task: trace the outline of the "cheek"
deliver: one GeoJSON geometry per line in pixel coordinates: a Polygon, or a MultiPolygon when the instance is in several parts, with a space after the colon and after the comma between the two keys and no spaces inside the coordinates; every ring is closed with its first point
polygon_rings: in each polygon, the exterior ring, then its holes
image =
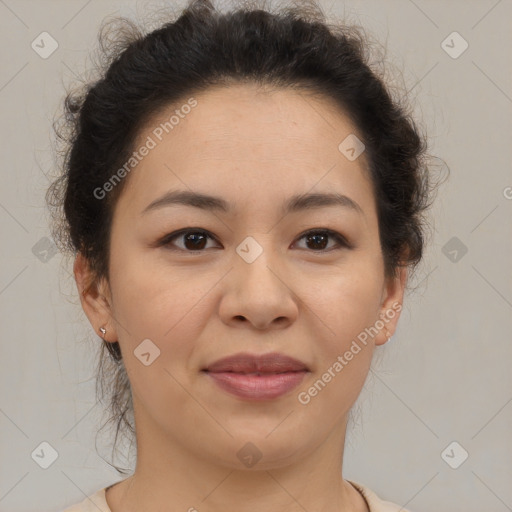
{"type": "Polygon", "coordinates": [[[301,389],[302,394],[299,398],[299,403],[305,406],[312,416],[324,417],[327,424],[332,424],[348,412],[359,395],[369,372],[373,353],[373,345],[369,328],[374,325],[380,301],[381,292],[378,272],[373,272],[366,266],[366,273],[350,272],[339,273],[329,280],[329,286],[315,287],[309,297],[309,306],[315,314],[315,322],[320,330],[310,338],[315,340],[315,358],[316,362],[315,373],[301,389]]]}
{"type": "Polygon", "coordinates": [[[193,362],[194,340],[200,338],[207,312],[207,301],[201,301],[213,283],[194,281],[194,285],[179,271],[167,272],[153,265],[144,265],[125,256],[119,259],[113,268],[122,269],[111,275],[115,306],[114,314],[119,325],[118,332],[127,371],[129,375],[131,388],[141,407],[150,411],[151,416],[164,427],[173,424],[173,411],[185,409],[190,406],[190,397],[184,389],[190,389],[190,378],[189,365],[193,362]],[[146,358],[142,355],[149,352],[150,356],[146,358]]]}
{"type": "MultiPolygon", "coordinates": [[[[136,369],[141,362],[134,357],[142,341],[148,339],[155,344],[160,353],[155,362],[173,372],[183,372],[194,346],[191,340],[198,338],[203,327],[207,304],[203,299],[216,280],[210,283],[208,279],[197,279],[197,273],[186,272],[182,269],[166,267],[139,253],[124,251],[119,247],[112,251],[111,283],[114,301],[113,314],[118,325],[117,330],[122,348],[136,369]]],[[[126,366],[131,363],[127,359],[126,366]]]]}
{"type": "Polygon", "coordinates": [[[363,257],[355,258],[342,267],[338,267],[320,279],[312,281],[310,277],[303,278],[308,305],[321,321],[323,336],[323,340],[329,340],[327,348],[329,352],[340,350],[366,328],[374,324],[378,316],[383,284],[380,266],[378,262],[367,260],[363,257]]]}

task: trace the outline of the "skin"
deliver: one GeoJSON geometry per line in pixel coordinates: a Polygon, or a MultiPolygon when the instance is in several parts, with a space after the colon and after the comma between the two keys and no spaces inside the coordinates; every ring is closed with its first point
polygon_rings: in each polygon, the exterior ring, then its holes
{"type": "MultiPolygon", "coordinates": [[[[264,90],[246,84],[214,88],[193,96],[199,103],[131,172],[115,209],[111,234],[110,281],[96,281],[85,259],[78,253],[73,270],[79,291],[91,286],[81,300],[84,310],[96,332],[105,325],[107,341],[120,343],[132,389],[137,436],[138,457],[134,475],[109,489],[106,495],[111,511],[172,510],[215,512],[236,507],[237,512],[367,511],[365,500],[342,476],[342,463],[348,413],[363,387],[375,347],[384,344],[397,327],[399,311],[306,406],[298,402],[297,394],[311,387],[367,326],[373,326],[383,313],[402,303],[407,276],[405,267],[396,278],[386,278],[379,238],[375,198],[365,168],[365,154],[351,162],[337,149],[342,139],[358,131],[332,100],[286,89],[264,90]],[[258,353],[281,352],[305,362],[310,370],[299,387],[276,399],[253,403],[230,395],[211,382],[200,370],[217,359],[240,352],[258,353]],[[233,203],[233,213],[211,212],[177,204],[141,214],[148,204],[166,192],[177,188],[213,194],[233,203]],[[282,215],[281,205],[289,196],[300,193],[336,191],[358,202],[364,215],[337,205],[282,215]],[[187,227],[206,229],[215,238],[207,238],[202,252],[193,254],[186,237],[179,236],[166,246],[156,245],[165,235],[187,227]],[[329,228],[345,236],[353,248],[342,247],[331,237],[324,247],[299,236],[312,229],[329,228]],[[234,250],[247,236],[255,238],[264,252],[249,265],[234,250]],[[147,337],[159,348],[160,356],[147,367],[133,354],[136,347],[147,337]],[[250,440],[263,456],[251,469],[238,460],[237,452],[250,440]]],[[[175,105],[158,113],[140,132],[137,147],[177,109],[175,105]]]]}

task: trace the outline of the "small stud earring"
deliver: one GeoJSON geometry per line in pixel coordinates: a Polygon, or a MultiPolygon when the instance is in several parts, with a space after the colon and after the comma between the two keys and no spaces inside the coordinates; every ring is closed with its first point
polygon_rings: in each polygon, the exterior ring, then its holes
{"type": "Polygon", "coordinates": [[[104,327],[100,327],[99,329],[103,336],[106,334],[106,329],[104,327]]]}

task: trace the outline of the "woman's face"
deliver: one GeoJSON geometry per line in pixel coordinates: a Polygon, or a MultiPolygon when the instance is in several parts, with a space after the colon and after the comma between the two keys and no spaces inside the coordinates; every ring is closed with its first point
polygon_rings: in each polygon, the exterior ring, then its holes
{"type": "MultiPolygon", "coordinates": [[[[140,161],[125,179],[129,180],[115,208],[111,234],[110,283],[99,286],[110,306],[105,310],[84,298],[84,307],[94,327],[107,326],[106,339],[120,343],[133,394],[139,448],[153,439],[174,443],[190,454],[231,467],[242,467],[244,453],[260,454],[259,467],[276,467],[312,452],[328,439],[338,445],[343,438],[347,415],[366,379],[375,345],[384,343],[396,326],[405,283],[405,271],[395,280],[385,280],[376,209],[371,183],[364,170],[365,153],[354,159],[355,128],[333,103],[289,90],[261,93],[253,86],[241,85],[209,90],[159,113],[140,133],[134,149],[139,151],[140,161]],[[226,390],[205,369],[219,359],[241,353],[255,355],[278,353],[297,359],[307,367],[293,389],[277,387],[273,396],[246,391],[246,395],[226,390]],[[201,207],[169,201],[148,206],[172,191],[215,196],[219,201],[201,202],[201,207]],[[287,207],[292,197],[313,194],[336,194],[350,199],[335,201],[318,197],[287,207]],[[347,244],[333,235],[321,234],[326,229],[340,234],[347,244]],[[187,227],[191,232],[167,236],[187,227]],[[214,205],[222,201],[226,210],[214,205]]],[[[233,387],[242,386],[239,375],[233,387]]]]}

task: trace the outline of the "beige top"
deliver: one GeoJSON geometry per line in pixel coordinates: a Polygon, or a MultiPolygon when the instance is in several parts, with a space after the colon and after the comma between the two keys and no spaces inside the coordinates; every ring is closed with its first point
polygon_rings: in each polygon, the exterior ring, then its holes
{"type": "MultiPolygon", "coordinates": [[[[381,500],[373,491],[359,483],[350,480],[346,480],[350,483],[360,492],[366,501],[370,512],[409,512],[400,506],[390,502],[381,500]]],[[[99,490],[95,493],[89,496],[82,501],[64,510],[63,512],[111,512],[106,500],[105,492],[108,487],[99,490]]]]}

